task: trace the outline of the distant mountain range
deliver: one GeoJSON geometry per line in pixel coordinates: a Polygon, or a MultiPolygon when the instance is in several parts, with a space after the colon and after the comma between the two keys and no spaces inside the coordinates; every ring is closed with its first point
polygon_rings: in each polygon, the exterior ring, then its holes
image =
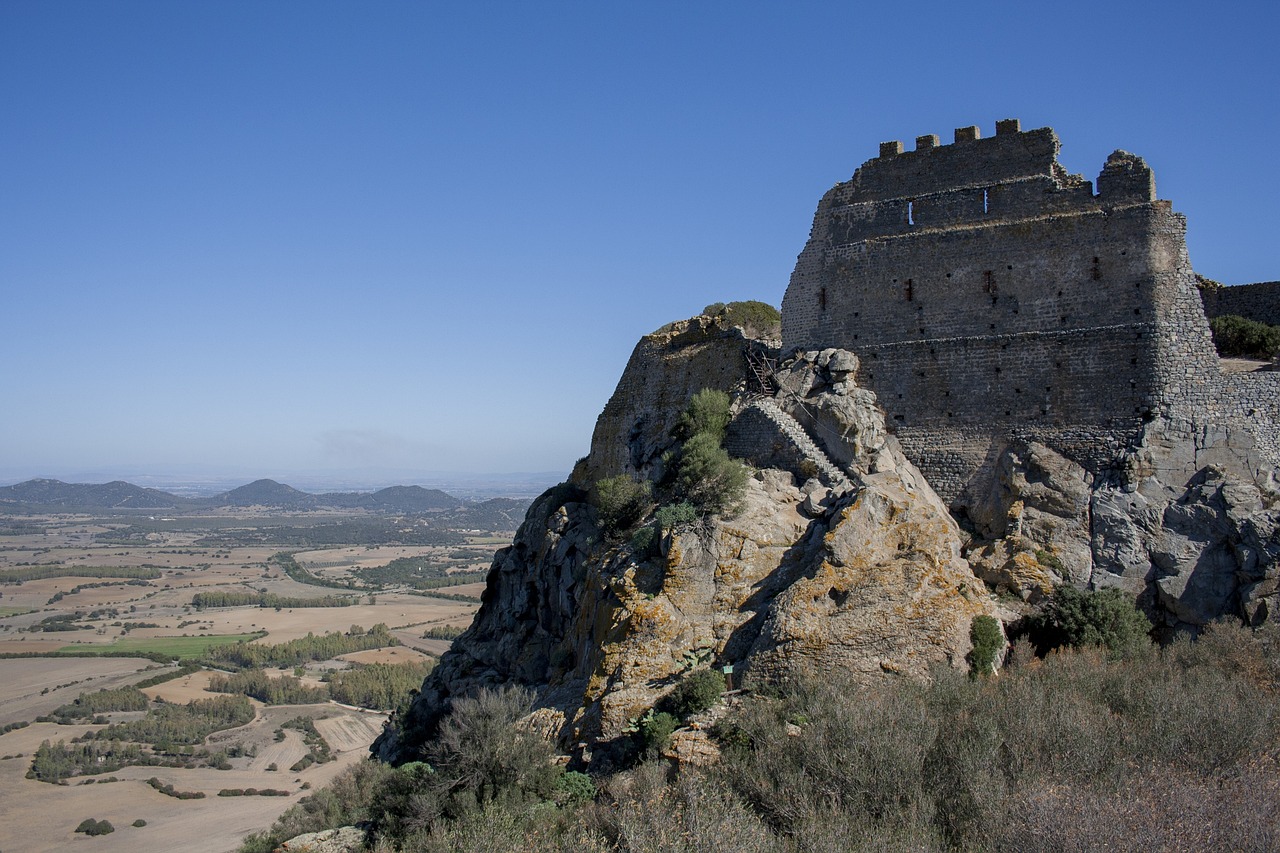
{"type": "MultiPolygon", "coordinates": [[[[0,512],[29,511],[72,511],[170,510],[176,512],[227,507],[263,507],[288,510],[357,509],[388,513],[432,513],[458,509],[464,506],[463,501],[443,491],[415,486],[393,486],[370,493],[346,492],[311,494],[269,479],[261,479],[209,498],[188,498],[122,481],[99,484],[71,484],[51,479],[35,479],[0,488],[0,512]]],[[[508,508],[499,500],[493,510],[502,515],[508,508]]],[[[516,501],[512,503],[527,506],[528,501],[516,501]]]]}

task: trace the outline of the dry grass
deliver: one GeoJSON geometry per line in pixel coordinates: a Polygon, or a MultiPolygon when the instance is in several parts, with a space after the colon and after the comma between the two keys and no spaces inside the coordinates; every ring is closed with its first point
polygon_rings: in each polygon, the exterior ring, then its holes
{"type": "Polygon", "coordinates": [[[120,687],[140,680],[144,670],[156,665],[148,660],[125,658],[92,659],[88,658],[67,658],[45,659],[0,659],[0,725],[34,719],[72,701],[82,692],[120,687]]]}
{"type": "Polygon", "coordinates": [[[336,659],[360,664],[383,663],[394,664],[428,659],[430,656],[416,649],[407,647],[388,648],[367,650],[341,655],[336,659]]]}

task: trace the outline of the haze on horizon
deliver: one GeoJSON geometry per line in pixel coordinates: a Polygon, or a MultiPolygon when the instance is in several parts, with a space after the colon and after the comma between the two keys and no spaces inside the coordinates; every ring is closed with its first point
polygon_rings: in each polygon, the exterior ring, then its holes
{"type": "Polygon", "coordinates": [[[0,6],[0,330],[0,481],[85,473],[292,478],[313,474],[389,485],[431,472],[565,472],[587,450],[592,427],[639,336],[719,300],[780,301],[821,193],[876,153],[880,143],[978,123],[987,136],[1001,117],[1059,130],[1063,163],[1092,181],[1113,148],[1135,151],[1154,167],[1159,194],[1188,216],[1191,259],[1198,272],[1230,284],[1280,278],[1273,247],[1280,173],[1267,167],[1280,119],[1273,107],[1278,58],[1270,44],[1280,13],[1273,4],[1077,3],[1068,10],[1034,4],[648,4],[615,8],[571,2],[444,4],[69,2],[10,1],[0,6]]]}

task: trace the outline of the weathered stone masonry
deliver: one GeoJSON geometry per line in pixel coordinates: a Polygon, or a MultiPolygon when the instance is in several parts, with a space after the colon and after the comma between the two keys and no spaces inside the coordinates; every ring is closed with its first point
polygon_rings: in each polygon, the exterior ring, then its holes
{"type": "Polygon", "coordinates": [[[1231,314],[1274,325],[1280,325],[1280,281],[1271,281],[1225,287],[1211,287],[1203,289],[1201,293],[1206,315],[1210,318],[1231,314]]]}
{"type": "MultiPolygon", "coordinates": [[[[956,129],[953,145],[940,146],[936,136],[919,136],[911,153],[894,141],[821,199],[807,245],[798,260],[783,302],[783,350],[841,347],[862,356],[859,384],[875,390],[904,448],[944,498],[954,501],[1005,440],[1017,436],[1040,440],[1098,472],[1135,439],[1143,423],[1159,416],[1199,423],[1256,416],[1280,388],[1274,377],[1239,381],[1221,377],[1185,245],[1185,218],[1155,196],[1154,175],[1141,158],[1118,150],[1109,157],[1096,185],[1064,170],[1057,161],[1059,139],[1049,127],[1023,132],[1016,120],[1005,120],[984,140],[976,127],[956,129]],[[1244,400],[1235,385],[1248,386],[1244,400]]],[[[1275,443],[1272,426],[1258,444],[1275,443]]]]}

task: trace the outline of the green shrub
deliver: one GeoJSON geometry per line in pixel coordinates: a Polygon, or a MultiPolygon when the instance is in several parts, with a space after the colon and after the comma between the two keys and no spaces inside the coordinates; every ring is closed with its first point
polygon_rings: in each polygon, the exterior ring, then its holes
{"type": "Polygon", "coordinates": [[[781,316],[779,311],[770,304],[754,300],[725,303],[714,303],[705,307],[702,313],[708,316],[717,317],[729,325],[741,326],[749,337],[776,339],[781,338],[781,316]]]}
{"type": "Polygon", "coordinates": [[[1245,357],[1271,359],[1280,351],[1280,327],[1247,319],[1237,315],[1224,315],[1209,320],[1214,343],[1219,355],[1226,357],[1245,357]]]}
{"type": "Polygon", "coordinates": [[[91,836],[105,835],[114,832],[114,827],[109,821],[105,820],[86,819],[79,824],[75,832],[85,834],[91,836]]]}
{"type": "Polygon", "coordinates": [[[1004,646],[1004,640],[999,621],[993,617],[986,615],[981,615],[974,618],[971,623],[970,636],[972,647],[968,657],[972,673],[976,675],[987,675],[994,672],[997,659],[1004,646]]]}
{"type": "Polygon", "coordinates": [[[1042,549],[1036,549],[1035,554],[1036,560],[1043,566],[1050,569],[1055,572],[1060,576],[1065,577],[1067,573],[1065,566],[1061,559],[1057,556],[1049,551],[1042,549]]]}
{"type": "Polygon", "coordinates": [[[679,437],[686,439],[703,434],[713,435],[717,444],[722,441],[731,418],[730,409],[732,400],[726,392],[708,388],[699,391],[690,399],[677,424],[676,430],[679,437]]]}
{"type": "Polygon", "coordinates": [[[555,787],[558,801],[568,804],[581,804],[594,799],[597,794],[596,785],[589,775],[576,771],[567,771],[556,780],[555,787]]]}
{"type": "Polygon", "coordinates": [[[648,481],[638,480],[623,474],[598,481],[592,488],[592,500],[597,510],[601,530],[608,537],[615,538],[633,528],[648,512],[652,504],[652,487],[648,481]]]}
{"type": "Polygon", "coordinates": [[[643,750],[650,755],[659,753],[666,749],[671,736],[679,726],[679,719],[672,714],[664,711],[646,714],[639,723],[638,732],[640,744],[643,750]]]}
{"type": "Polygon", "coordinates": [[[636,530],[630,540],[630,545],[637,555],[641,557],[647,555],[658,538],[658,530],[651,526],[645,526],[636,530]]]}
{"type": "Polygon", "coordinates": [[[655,519],[659,527],[664,530],[673,530],[688,526],[698,520],[698,513],[694,505],[686,501],[675,503],[660,507],[655,514],[655,519]]]}
{"type": "Polygon", "coordinates": [[[131,825],[137,828],[145,827],[147,824],[146,820],[141,818],[134,821],[131,825]]]}
{"type": "Polygon", "coordinates": [[[1041,654],[1061,646],[1082,647],[1103,645],[1114,660],[1141,651],[1150,646],[1149,633],[1152,628],[1150,621],[1134,605],[1131,599],[1119,589],[1109,588],[1093,591],[1081,591],[1066,584],[1055,589],[1040,615],[1031,621],[1032,638],[1041,654]]]}
{"type": "Polygon", "coordinates": [[[677,488],[680,494],[703,511],[712,514],[722,513],[731,514],[737,510],[745,493],[747,470],[742,463],[730,457],[712,433],[699,433],[684,443],[677,475],[677,488]]]}
{"type": "Polygon", "coordinates": [[[708,709],[720,699],[726,688],[726,682],[723,673],[714,669],[699,669],[687,675],[664,700],[662,707],[681,717],[708,709]]]}
{"type": "Polygon", "coordinates": [[[558,769],[552,763],[552,748],[548,741],[518,726],[532,708],[533,694],[524,688],[486,689],[471,697],[456,699],[449,714],[442,723],[437,737],[428,750],[431,764],[449,784],[448,795],[466,791],[480,803],[501,797],[530,795],[537,798],[550,799],[558,769]]]}

